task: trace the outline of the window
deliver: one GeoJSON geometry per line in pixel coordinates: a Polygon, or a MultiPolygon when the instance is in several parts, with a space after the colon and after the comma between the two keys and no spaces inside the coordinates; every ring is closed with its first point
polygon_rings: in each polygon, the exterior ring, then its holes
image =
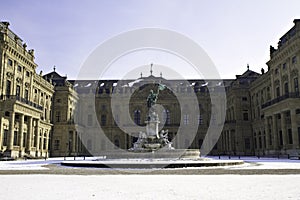
{"type": "Polygon", "coordinates": [[[59,150],[60,146],[60,140],[54,140],[54,150],[59,150]]]}
{"type": "Polygon", "coordinates": [[[247,97],[242,97],[242,101],[247,101],[247,97]]]}
{"type": "Polygon", "coordinates": [[[279,97],[280,95],[280,88],[278,87],[276,87],[276,97],[279,97]]]}
{"type": "MultiPolygon", "coordinates": [[[[269,134],[269,145],[272,145],[272,134],[269,134]]],[[[271,130],[268,131],[271,133],[271,130]]]]}
{"type": "Polygon", "coordinates": [[[282,147],[283,144],[283,135],[281,129],[279,132],[279,142],[282,147]]]}
{"type": "Polygon", "coordinates": [[[170,120],[170,113],[168,109],[165,109],[163,112],[163,120],[164,120],[166,125],[170,125],[171,121],[170,120]]]}
{"type": "Polygon", "coordinates": [[[250,139],[249,138],[245,138],[245,149],[249,150],[251,148],[250,143],[250,139]]]}
{"type": "Polygon", "coordinates": [[[13,61],[10,59],[8,59],[8,64],[9,66],[13,66],[13,61]]]}
{"type": "Polygon", "coordinates": [[[298,109],[300,108],[296,109],[295,113],[296,111],[296,114],[300,114],[300,109],[298,109]]]}
{"type": "Polygon", "coordinates": [[[288,84],[287,81],[284,85],[284,88],[285,94],[286,96],[289,92],[288,84]]]}
{"type": "Polygon", "coordinates": [[[14,135],[13,144],[14,145],[16,146],[18,143],[18,131],[14,131],[14,135]]]}
{"type": "Polygon", "coordinates": [[[275,69],[275,73],[277,76],[278,72],[278,68],[275,69]]]}
{"type": "Polygon", "coordinates": [[[300,127],[298,127],[298,144],[300,144],[300,127]]]}
{"type": "Polygon", "coordinates": [[[292,131],[291,129],[288,129],[288,142],[289,144],[293,144],[293,140],[292,131]]]}
{"type": "Polygon", "coordinates": [[[101,110],[104,111],[106,110],[106,105],[104,104],[102,105],[101,106],[101,110]]]}
{"type": "Polygon", "coordinates": [[[56,111],[56,122],[60,122],[60,119],[61,115],[60,111],[56,111]]]}
{"type": "Polygon", "coordinates": [[[29,98],[29,93],[28,89],[25,89],[24,97],[27,101],[29,98]]]}
{"type": "Polygon", "coordinates": [[[294,87],[295,93],[298,93],[299,91],[298,80],[297,76],[295,79],[294,77],[294,87]]]}
{"type": "Polygon", "coordinates": [[[106,115],[101,115],[101,125],[104,126],[106,125],[106,120],[107,122],[106,118],[107,120],[106,115]]]}
{"type": "Polygon", "coordinates": [[[20,97],[20,86],[18,84],[16,87],[16,96],[19,97],[20,97]]]}
{"type": "Polygon", "coordinates": [[[61,103],[61,99],[57,99],[56,101],[57,103],[61,103]]]}
{"type": "Polygon", "coordinates": [[[248,121],[249,119],[248,112],[244,112],[243,115],[243,119],[244,121],[248,121]]]}
{"type": "Polygon", "coordinates": [[[285,64],[284,62],[282,67],[284,71],[286,68],[286,63],[285,64]]]}
{"type": "Polygon", "coordinates": [[[298,63],[297,62],[297,58],[298,57],[294,56],[292,58],[292,64],[298,63]]]}
{"type": "Polygon", "coordinates": [[[93,124],[93,119],[91,114],[89,114],[87,120],[87,124],[88,126],[92,126],[93,124]]]}
{"type": "Polygon", "coordinates": [[[11,91],[11,81],[9,80],[7,80],[6,85],[6,95],[10,95],[11,91]]]}
{"type": "Polygon", "coordinates": [[[134,123],[138,125],[141,125],[141,111],[139,110],[135,110],[134,113],[134,123]]]}
{"type": "Polygon", "coordinates": [[[22,67],[19,65],[18,65],[17,69],[20,73],[22,71],[22,67]]]}
{"type": "Polygon", "coordinates": [[[8,130],[5,129],[4,131],[3,142],[3,146],[7,146],[8,144],[8,130]]]}
{"type": "Polygon", "coordinates": [[[189,123],[189,115],[188,114],[184,114],[183,117],[184,125],[188,125],[189,123]]]}
{"type": "Polygon", "coordinates": [[[26,71],[26,76],[29,77],[30,75],[29,71],[26,71]]]}
{"type": "Polygon", "coordinates": [[[203,124],[203,118],[201,114],[199,114],[198,117],[198,124],[201,125],[203,124]]]}

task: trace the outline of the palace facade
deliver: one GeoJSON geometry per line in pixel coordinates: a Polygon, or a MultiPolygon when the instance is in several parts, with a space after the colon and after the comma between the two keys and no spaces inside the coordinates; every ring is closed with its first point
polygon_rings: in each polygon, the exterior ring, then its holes
{"type": "Polygon", "coordinates": [[[164,123],[163,129],[168,130],[169,137],[175,148],[196,148],[200,150],[209,128],[219,117],[225,119],[220,137],[211,142],[214,146],[209,154],[216,155],[291,155],[300,153],[300,97],[299,92],[300,60],[300,20],[294,20],[294,26],[278,40],[278,48],[270,47],[270,59],[267,63],[268,69],[257,73],[248,68],[242,75],[237,75],[235,79],[217,80],[167,80],[162,77],[149,76],[141,77],[135,80],[86,80],[74,81],[60,75],[54,70],[48,74],[36,73],[37,65],[34,61],[34,50],[27,50],[26,44],[14,33],[9,28],[9,22],[0,23],[0,118],[0,151],[2,156],[15,157],[34,157],[87,155],[99,150],[108,151],[120,148],[126,150],[132,147],[139,133],[134,127],[144,127],[147,114],[146,100],[150,90],[157,88],[157,84],[150,83],[157,82],[167,85],[167,89],[160,92],[158,103],[163,106],[159,117],[164,123]],[[212,112],[214,105],[211,100],[224,101],[220,88],[226,90],[226,112],[217,114],[212,112]],[[130,96],[130,102],[126,105],[121,103],[112,105],[112,97],[119,94],[130,96]],[[191,128],[196,130],[196,136],[188,137],[191,128]],[[184,105],[180,104],[175,94],[182,96],[184,105]],[[100,127],[103,134],[97,138],[93,133],[98,132],[100,127]],[[190,100],[193,95],[199,101],[196,105],[190,100]],[[183,136],[176,137],[179,130],[187,134],[183,136]],[[130,135],[125,133],[124,128],[133,130],[130,135]],[[200,111],[196,113],[190,111],[195,109],[200,111]]]}

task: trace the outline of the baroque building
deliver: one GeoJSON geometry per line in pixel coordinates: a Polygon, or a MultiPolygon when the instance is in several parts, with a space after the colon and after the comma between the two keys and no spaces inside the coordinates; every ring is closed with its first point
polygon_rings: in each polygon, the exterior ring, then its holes
{"type": "Polygon", "coordinates": [[[36,73],[37,65],[34,60],[34,49],[27,50],[27,45],[14,33],[10,30],[8,22],[0,22],[0,29],[0,94],[0,151],[4,156],[13,157],[21,157],[25,156],[32,157],[47,157],[49,154],[48,150],[52,125],[51,121],[52,99],[54,91],[53,85],[44,79],[41,74],[36,73]]]}
{"type": "Polygon", "coordinates": [[[55,70],[45,75],[35,73],[37,65],[34,61],[34,50],[26,50],[26,44],[8,28],[8,22],[0,22],[0,41],[1,65],[0,90],[1,94],[0,107],[0,150],[4,156],[16,157],[29,156],[35,157],[48,156],[76,156],[93,154],[100,151],[107,152],[119,149],[127,150],[131,148],[138,137],[140,128],[144,127],[148,112],[146,102],[147,96],[150,90],[157,90],[157,83],[163,83],[167,88],[160,92],[157,104],[161,105],[159,115],[163,129],[168,131],[169,140],[173,142],[173,146],[178,149],[183,148],[202,149],[209,127],[222,125],[222,131],[220,137],[209,140],[208,145],[214,145],[209,154],[214,155],[257,155],[262,156],[295,155],[300,153],[300,100],[299,92],[300,20],[294,20],[294,26],[280,38],[277,48],[270,46],[270,59],[267,63],[268,70],[262,69],[261,73],[253,72],[247,65],[247,70],[241,75],[237,75],[235,79],[217,80],[166,80],[162,76],[156,77],[151,74],[134,80],[69,80],[65,77],[58,74],[55,70]],[[223,113],[214,113],[214,107],[225,100],[220,89],[226,90],[226,103],[223,113]],[[196,134],[190,137],[191,129],[196,130],[196,134]],[[118,97],[119,102],[112,102],[113,97],[118,97]],[[194,95],[197,100],[196,104],[191,100],[194,95]],[[129,102],[123,101],[127,97],[129,102]],[[179,132],[186,133],[180,136],[179,132]],[[177,95],[180,95],[181,102],[177,95]]]}

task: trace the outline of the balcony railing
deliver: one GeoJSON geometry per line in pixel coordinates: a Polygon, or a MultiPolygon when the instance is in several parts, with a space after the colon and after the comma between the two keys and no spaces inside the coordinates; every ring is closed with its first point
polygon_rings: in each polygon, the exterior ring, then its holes
{"type": "Polygon", "coordinates": [[[296,92],[292,93],[288,93],[284,95],[280,96],[265,103],[261,105],[262,109],[263,109],[267,107],[275,104],[289,98],[300,98],[300,96],[299,92],[296,92]]]}
{"type": "Polygon", "coordinates": [[[33,107],[42,111],[43,111],[43,107],[35,103],[30,101],[27,99],[23,98],[19,96],[13,95],[1,95],[0,98],[0,100],[15,100],[25,104],[33,107]]]}

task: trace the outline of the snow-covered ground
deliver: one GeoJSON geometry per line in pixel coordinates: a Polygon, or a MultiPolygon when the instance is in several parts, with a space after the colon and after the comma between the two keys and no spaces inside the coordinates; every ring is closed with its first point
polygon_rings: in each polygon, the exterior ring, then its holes
{"type": "MultiPolygon", "coordinates": [[[[46,175],[38,174],[28,175],[0,175],[0,200],[5,199],[12,200],[16,199],[29,200],[50,200],[62,199],[66,200],[70,199],[74,200],[81,199],[87,200],[92,199],[128,199],[132,200],[137,199],[189,199],[231,199],[229,200],[265,199],[279,200],[286,199],[300,199],[300,174],[288,175],[230,175],[225,173],[225,175],[147,175],[143,174],[133,175],[56,175],[52,174],[46,175]]],[[[276,159],[259,159],[252,157],[242,157],[247,162],[243,165],[220,167],[227,170],[246,169],[252,170],[267,169],[300,169],[300,160],[276,159]]],[[[0,162],[0,170],[5,174],[6,170],[46,170],[49,168],[43,166],[51,164],[59,163],[64,160],[61,158],[53,158],[45,160],[9,161],[4,161],[0,162]]],[[[96,158],[88,158],[85,160],[92,160],[96,158]]],[[[67,160],[73,160],[73,158],[67,158],[67,160]]],[[[208,170],[211,168],[202,168],[208,170]]]]}
{"type": "Polygon", "coordinates": [[[66,175],[2,175],[0,183],[0,199],[7,199],[12,200],[16,199],[29,200],[50,200],[62,199],[66,200],[70,199],[74,200],[105,199],[123,200],[130,199],[130,200],[141,199],[145,200],[150,199],[176,199],[181,200],[186,199],[190,200],[195,199],[205,199],[244,200],[253,199],[257,200],[264,199],[280,200],[287,199],[300,199],[300,192],[299,188],[300,182],[300,175],[112,175],[94,176],[66,175]]]}
{"type": "MultiPolygon", "coordinates": [[[[233,166],[217,167],[204,167],[203,169],[215,168],[236,169],[250,169],[248,170],[255,169],[300,169],[300,160],[279,159],[269,158],[264,158],[258,159],[254,157],[241,157],[241,160],[244,160],[246,164],[233,166]]],[[[47,170],[48,168],[44,166],[51,164],[59,163],[64,161],[63,158],[51,158],[46,160],[40,159],[42,160],[36,160],[4,161],[0,161],[0,170],[47,170]]],[[[208,157],[213,159],[217,162],[226,162],[231,161],[239,159],[237,157],[230,159],[222,156],[222,160],[219,160],[218,157],[208,157]]],[[[137,161],[129,160],[122,160],[122,162],[137,162],[141,163],[145,162],[149,162],[149,160],[142,161],[142,160],[137,161]]],[[[87,157],[85,162],[90,162],[96,158],[91,157],[87,157]]],[[[116,163],[121,161],[105,160],[105,162],[110,163],[116,163]]],[[[69,157],[66,161],[74,162],[74,157],[69,157]]],[[[76,158],[77,161],[83,161],[83,158],[76,158]]],[[[204,162],[210,162],[209,160],[204,162]]],[[[181,160],[177,162],[182,162],[181,160]]]]}

